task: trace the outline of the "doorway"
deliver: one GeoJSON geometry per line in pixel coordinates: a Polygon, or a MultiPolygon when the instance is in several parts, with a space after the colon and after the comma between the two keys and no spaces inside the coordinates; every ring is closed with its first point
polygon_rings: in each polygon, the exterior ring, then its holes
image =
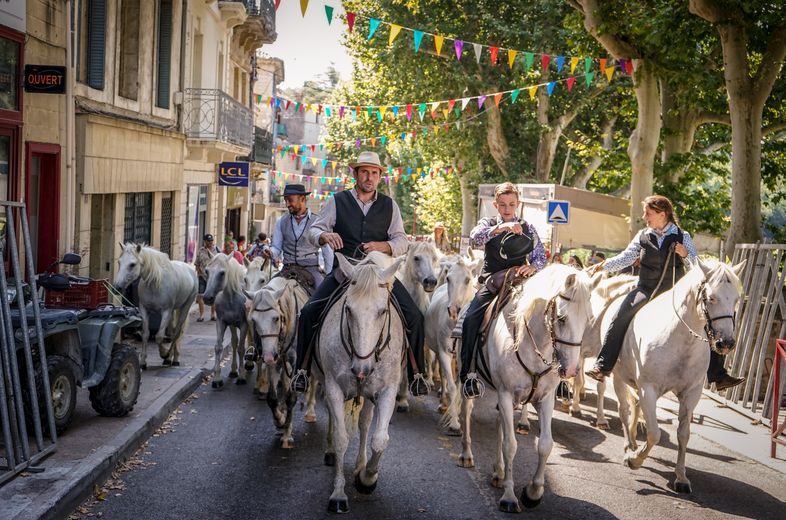
{"type": "Polygon", "coordinates": [[[26,172],[25,197],[29,221],[29,228],[36,274],[41,272],[59,259],[60,187],[60,146],[56,144],[28,143],[26,147],[26,172]]]}
{"type": "Polygon", "coordinates": [[[227,211],[225,223],[225,233],[232,231],[236,240],[242,234],[240,231],[240,226],[241,208],[234,208],[232,209],[228,209],[227,211]]]}

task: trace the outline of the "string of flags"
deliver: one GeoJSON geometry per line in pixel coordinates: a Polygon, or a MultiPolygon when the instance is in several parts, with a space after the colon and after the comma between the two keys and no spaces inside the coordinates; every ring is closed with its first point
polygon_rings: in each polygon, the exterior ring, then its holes
{"type": "MultiPolygon", "coordinates": [[[[470,47],[478,65],[486,54],[492,65],[498,65],[501,60],[506,61],[510,69],[523,60],[525,68],[528,72],[533,66],[537,57],[544,72],[555,68],[559,74],[567,64],[570,69],[570,74],[574,74],[575,69],[583,62],[585,73],[589,72],[596,61],[601,74],[616,65],[622,73],[630,75],[634,69],[633,59],[615,59],[576,56],[556,55],[533,51],[520,50],[454,38],[367,16],[360,13],[347,11],[343,17],[349,32],[353,32],[358,19],[368,20],[368,33],[365,39],[369,41],[378,35],[380,26],[388,27],[388,45],[392,45],[397,39],[402,30],[411,33],[415,53],[419,53],[423,43],[424,37],[428,36],[432,41],[437,55],[441,57],[444,48],[446,57],[454,54],[459,62],[470,47]]],[[[331,25],[334,17],[334,7],[324,3],[325,14],[328,24],[331,25]]],[[[305,16],[310,0],[300,0],[301,14],[305,16]]],[[[276,10],[280,4],[280,0],[276,0],[276,10]]]]}

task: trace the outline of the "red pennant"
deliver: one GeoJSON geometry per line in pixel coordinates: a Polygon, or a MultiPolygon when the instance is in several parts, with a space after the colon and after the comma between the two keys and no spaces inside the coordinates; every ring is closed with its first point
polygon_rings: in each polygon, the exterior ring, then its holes
{"type": "Polygon", "coordinates": [[[454,99],[452,99],[448,101],[448,110],[451,111],[452,111],[454,106],[456,102],[454,99]]]}
{"type": "Polygon", "coordinates": [[[277,11],[280,5],[281,1],[282,0],[275,0],[275,10],[277,11]]]}
{"type": "Polygon", "coordinates": [[[575,81],[575,77],[568,77],[566,81],[568,91],[570,92],[572,89],[573,85],[575,81]]]}
{"type": "Polygon", "coordinates": [[[629,59],[625,61],[625,70],[628,75],[631,75],[633,72],[633,60],[629,59]]]}
{"type": "Polygon", "coordinates": [[[311,148],[312,153],[316,152],[315,151],[315,145],[313,144],[312,143],[311,148]]]}
{"type": "Polygon", "coordinates": [[[549,64],[550,60],[550,56],[545,54],[541,56],[542,63],[542,67],[544,71],[548,69],[549,64]]]}
{"type": "Polygon", "coordinates": [[[318,114],[321,114],[323,109],[323,107],[320,103],[318,106],[318,114]]]}
{"type": "Polygon", "coordinates": [[[398,169],[398,173],[401,174],[403,173],[403,167],[399,167],[398,169]]]}
{"type": "Polygon", "coordinates": [[[492,65],[496,65],[497,61],[497,57],[499,50],[499,48],[495,47],[490,47],[490,57],[492,65]]]}
{"type": "Polygon", "coordinates": [[[407,104],[406,107],[406,115],[408,120],[411,120],[413,107],[412,109],[412,104],[407,104]]]}
{"type": "Polygon", "coordinates": [[[348,32],[352,32],[354,26],[356,15],[356,13],[352,12],[347,12],[346,15],[346,19],[348,26],[348,32]]]}

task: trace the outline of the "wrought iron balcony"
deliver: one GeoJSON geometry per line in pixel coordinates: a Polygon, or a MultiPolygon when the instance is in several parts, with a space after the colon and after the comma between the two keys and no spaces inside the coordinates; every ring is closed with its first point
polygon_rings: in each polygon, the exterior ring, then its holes
{"type": "Polygon", "coordinates": [[[253,114],[251,109],[243,105],[221,90],[215,89],[193,89],[185,89],[184,98],[184,130],[187,137],[193,139],[224,142],[244,148],[251,149],[254,139],[253,114]]]}
{"type": "Polygon", "coordinates": [[[249,155],[242,159],[250,162],[254,162],[266,165],[272,165],[271,157],[272,157],[273,136],[268,130],[258,127],[254,127],[254,142],[253,147],[249,155]]]}

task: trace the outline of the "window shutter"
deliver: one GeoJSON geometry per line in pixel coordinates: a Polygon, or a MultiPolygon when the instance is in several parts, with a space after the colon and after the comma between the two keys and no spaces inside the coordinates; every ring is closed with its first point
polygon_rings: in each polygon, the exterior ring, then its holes
{"type": "Polygon", "coordinates": [[[172,0],[160,0],[159,4],[158,51],[157,76],[157,87],[156,106],[167,109],[170,107],[170,84],[172,33],[172,0]]]}
{"type": "Polygon", "coordinates": [[[106,0],[89,0],[88,9],[88,36],[87,83],[90,87],[101,90],[104,89],[105,34],[106,30],[106,0]]]}

